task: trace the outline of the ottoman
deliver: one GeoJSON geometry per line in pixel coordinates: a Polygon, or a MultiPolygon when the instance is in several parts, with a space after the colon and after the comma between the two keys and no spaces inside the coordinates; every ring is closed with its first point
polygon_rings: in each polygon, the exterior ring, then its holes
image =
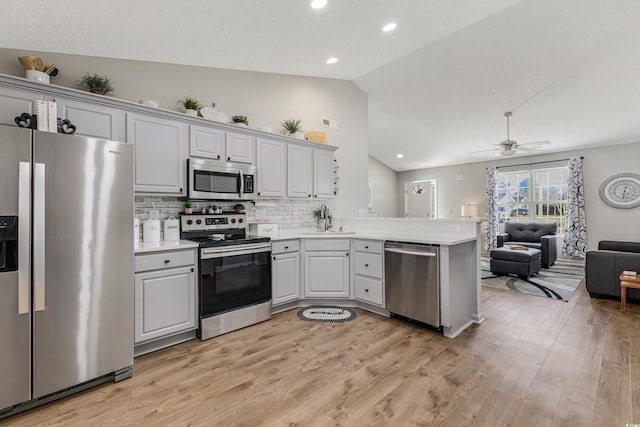
{"type": "Polygon", "coordinates": [[[541,269],[541,250],[530,248],[526,250],[514,250],[507,247],[500,247],[490,251],[490,269],[493,274],[515,274],[522,278],[528,278],[534,273],[539,273],[541,269]]]}

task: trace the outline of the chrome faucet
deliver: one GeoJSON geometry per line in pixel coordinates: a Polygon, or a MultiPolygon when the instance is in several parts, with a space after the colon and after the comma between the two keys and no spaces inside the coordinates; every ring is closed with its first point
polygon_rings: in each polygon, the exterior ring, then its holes
{"type": "Polygon", "coordinates": [[[329,227],[329,224],[327,212],[327,208],[325,204],[322,204],[320,210],[321,227],[321,231],[328,231],[329,227]]]}

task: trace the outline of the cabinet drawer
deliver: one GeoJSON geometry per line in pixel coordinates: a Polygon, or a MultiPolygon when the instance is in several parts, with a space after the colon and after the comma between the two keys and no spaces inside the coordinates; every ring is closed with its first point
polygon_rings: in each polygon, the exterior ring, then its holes
{"type": "Polygon", "coordinates": [[[195,263],[195,251],[191,250],[186,251],[179,251],[140,255],[135,255],[135,273],[139,272],[153,270],[183,266],[193,266],[195,263]]]}
{"type": "Polygon", "coordinates": [[[355,298],[374,304],[382,306],[383,304],[383,284],[382,280],[367,278],[368,277],[355,276],[355,298]]]}
{"type": "Polygon", "coordinates": [[[355,252],[355,274],[368,276],[380,279],[382,279],[382,263],[382,255],[359,252],[355,252]]]}
{"type": "Polygon", "coordinates": [[[381,254],[383,253],[384,246],[382,241],[362,240],[354,240],[354,250],[362,252],[367,252],[381,254]]]}
{"type": "Polygon", "coordinates": [[[275,254],[291,252],[296,252],[300,250],[300,244],[299,240],[288,240],[286,241],[272,241],[272,254],[275,254]]]}
{"type": "Polygon", "coordinates": [[[326,239],[311,239],[305,240],[304,246],[306,251],[348,251],[350,248],[350,240],[346,239],[337,239],[330,238],[326,239]]]}

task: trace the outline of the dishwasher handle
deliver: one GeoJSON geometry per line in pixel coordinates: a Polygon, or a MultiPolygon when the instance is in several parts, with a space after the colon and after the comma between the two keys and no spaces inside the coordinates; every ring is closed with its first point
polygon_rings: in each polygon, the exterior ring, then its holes
{"type": "Polygon", "coordinates": [[[437,253],[433,252],[429,252],[415,251],[403,249],[393,248],[385,248],[385,252],[390,252],[404,254],[419,256],[430,257],[436,257],[437,253]]]}

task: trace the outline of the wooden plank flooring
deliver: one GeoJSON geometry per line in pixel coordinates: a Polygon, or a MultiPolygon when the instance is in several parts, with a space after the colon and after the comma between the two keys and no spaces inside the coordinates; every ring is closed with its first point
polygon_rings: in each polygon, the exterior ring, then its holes
{"type": "Polygon", "coordinates": [[[193,341],[137,358],[132,379],[108,384],[4,420],[0,425],[128,426],[406,426],[620,426],[640,422],[640,306],[631,305],[623,316],[616,301],[590,300],[582,283],[569,303],[488,288],[483,288],[483,305],[486,321],[452,340],[415,325],[358,310],[357,319],[347,323],[314,323],[298,320],[295,309],[275,316],[271,321],[203,342],[193,341]]]}

